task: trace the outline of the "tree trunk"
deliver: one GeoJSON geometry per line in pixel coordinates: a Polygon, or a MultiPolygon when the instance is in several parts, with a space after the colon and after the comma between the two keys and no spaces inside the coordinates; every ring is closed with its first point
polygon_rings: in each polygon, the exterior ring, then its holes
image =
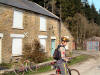
{"type": "Polygon", "coordinates": [[[52,0],[52,13],[54,13],[54,0],[52,0]]]}

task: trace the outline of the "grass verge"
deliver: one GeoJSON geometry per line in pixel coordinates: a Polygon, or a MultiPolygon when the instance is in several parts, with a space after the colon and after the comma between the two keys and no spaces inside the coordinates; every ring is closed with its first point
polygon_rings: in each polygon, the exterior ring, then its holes
{"type": "Polygon", "coordinates": [[[69,62],[72,62],[68,64],[71,65],[73,65],[79,63],[79,62],[83,62],[89,59],[90,58],[92,58],[92,56],[83,54],[82,55],[75,57],[69,62]]]}
{"type": "MultiPolygon", "coordinates": [[[[80,62],[83,62],[87,60],[93,56],[85,55],[82,55],[75,57],[70,61],[72,62],[67,65],[72,65],[76,64],[80,62]]],[[[51,66],[50,65],[46,65],[46,66],[40,68],[36,71],[32,72],[30,71],[25,73],[25,75],[28,75],[40,73],[47,72],[51,70],[51,66]]],[[[6,73],[3,75],[16,75],[13,73],[6,73]]]]}
{"type": "Polygon", "coordinates": [[[9,63],[3,63],[1,64],[0,65],[0,66],[3,70],[3,68],[7,69],[11,68],[12,65],[9,63]]]}

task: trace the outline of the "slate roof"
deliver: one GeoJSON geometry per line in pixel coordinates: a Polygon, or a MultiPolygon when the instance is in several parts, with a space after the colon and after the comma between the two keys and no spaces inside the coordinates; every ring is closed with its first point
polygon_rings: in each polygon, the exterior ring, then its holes
{"type": "Polygon", "coordinates": [[[100,41],[100,37],[97,37],[96,36],[86,39],[86,41],[100,41]]]}
{"type": "Polygon", "coordinates": [[[26,0],[0,0],[0,3],[8,5],[19,8],[26,10],[27,10],[37,13],[51,17],[57,19],[59,19],[59,17],[58,17],[44,8],[37,4],[33,2],[26,0]]]}

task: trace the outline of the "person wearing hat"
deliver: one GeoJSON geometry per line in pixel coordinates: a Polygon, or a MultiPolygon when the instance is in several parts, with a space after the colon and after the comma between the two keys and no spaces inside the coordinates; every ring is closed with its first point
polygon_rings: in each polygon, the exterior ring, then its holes
{"type": "Polygon", "coordinates": [[[61,71],[61,75],[66,75],[66,71],[67,73],[65,65],[67,63],[64,61],[68,61],[68,59],[66,57],[66,50],[65,52],[66,48],[65,47],[69,41],[70,40],[65,37],[62,37],[61,40],[61,44],[57,46],[59,46],[59,50],[61,55],[60,54],[61,58],[58,60],[57,61],[57,65],[60,69],[61,71]]]}

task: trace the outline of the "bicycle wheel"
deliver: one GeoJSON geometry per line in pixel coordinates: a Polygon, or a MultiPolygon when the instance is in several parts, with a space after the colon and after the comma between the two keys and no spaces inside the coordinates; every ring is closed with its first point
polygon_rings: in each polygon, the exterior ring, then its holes
{"type": "Polygon", "coordinates": [[[14,70],[15,75],[24,75],[24,71],[16,70],[14,70]]]}
{"type": "Polygon", "coordinates": [[[75,69],[70,69],[70,75],[80,75],[79,71],[75,69]]]}

